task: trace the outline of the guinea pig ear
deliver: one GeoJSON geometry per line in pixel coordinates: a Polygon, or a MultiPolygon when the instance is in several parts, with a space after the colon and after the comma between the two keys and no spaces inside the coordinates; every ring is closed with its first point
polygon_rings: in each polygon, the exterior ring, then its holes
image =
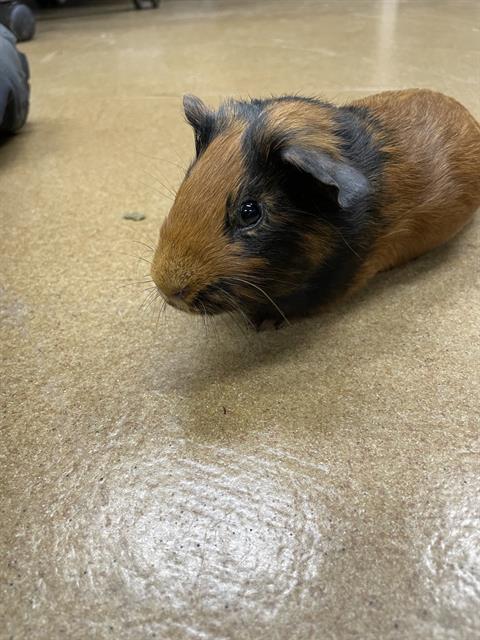
{"type": "Polygon", "coordinates": [[[343,161],[334,159],[326,153],[313,149],[306,149],[296,146],[288,146],[281,151],[281,156],[284,161],[309,174],[324,184],[335,187],[338,191],[337,200],[341,208],[348,209],[370,194],[371,188],[366,176],[353,166],[343,161]]]}
{"type": "Polygon", "coordinates": [[[194,130],[196,150],[198,156],[210,141],[215,119],[214,114],[205,104],[201,99],[193,95],[188,94],[183,97],[183,105],[186,118],[194,130]]]}

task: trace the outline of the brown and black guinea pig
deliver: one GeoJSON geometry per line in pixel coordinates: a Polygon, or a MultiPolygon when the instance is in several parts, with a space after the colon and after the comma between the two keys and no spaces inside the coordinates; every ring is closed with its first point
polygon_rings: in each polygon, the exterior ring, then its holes
{"type": "Polygon", "coordinates": [[[310,312],[354,292],[377,273],[404,263],[446,242],[466,224],[480,204],[480,126],[468,111],[454,99],[432,91],[416,89],[384,92],[341,107],[315,99],[288,96],[271,99],[243,101],[227,100],[216,112],[192,95],[184,98],[185,116],[194,129],[196,155],[179,189],[173,206],[162,227],[150,274],[166,302],[185,311],[208,314],[239,311],[257,327],[266,321],[276,323],[310,312]]]}

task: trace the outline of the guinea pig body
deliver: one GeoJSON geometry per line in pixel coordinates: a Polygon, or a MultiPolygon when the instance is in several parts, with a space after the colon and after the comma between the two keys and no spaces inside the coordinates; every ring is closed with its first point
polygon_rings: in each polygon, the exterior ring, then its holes
{"type": "Polygon", "coordinates": [[[163,223],[152,267],[152,276],[160,292],[171,305],[197,314],[239,310],[256,325],[267,319],[278,321],[309,313],[358,289],[378,272],[406,262],[447,241],[466,224],[480,204],[480,126],[466,109],[452,98],[427,90],[407,90],[381,93],[340,107],[314,99],[295,97],[248,101],[227,101],[214,113],[197,98],[187,96],[184,101],[185,113],[195,132],[196,156],[179,190],[171,211],[163,223]]]}

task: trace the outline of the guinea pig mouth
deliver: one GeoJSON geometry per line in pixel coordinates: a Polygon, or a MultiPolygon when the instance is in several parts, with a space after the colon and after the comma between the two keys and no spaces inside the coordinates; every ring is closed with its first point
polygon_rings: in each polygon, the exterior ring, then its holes
{"type": "Polygon", "coordinates": [[[208,286],[204,289],[197,293],[190,306],[195,312],[203,314],[214,315],[234,309],[233,299],[227,288],[223,284],[217,283],[208,286]]]}

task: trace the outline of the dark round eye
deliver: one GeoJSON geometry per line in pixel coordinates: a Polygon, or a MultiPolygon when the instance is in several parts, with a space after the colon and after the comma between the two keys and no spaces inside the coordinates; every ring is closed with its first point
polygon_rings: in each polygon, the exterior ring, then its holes
{"type": "Polygon", "coordinates": [[[262,216],[262,209],[260,204],[254,201],[249,200],[242,203],[238,210],[238,222],[239,226],[243,227],[247,227],[252,226],[260,220],[262,216]]]}

